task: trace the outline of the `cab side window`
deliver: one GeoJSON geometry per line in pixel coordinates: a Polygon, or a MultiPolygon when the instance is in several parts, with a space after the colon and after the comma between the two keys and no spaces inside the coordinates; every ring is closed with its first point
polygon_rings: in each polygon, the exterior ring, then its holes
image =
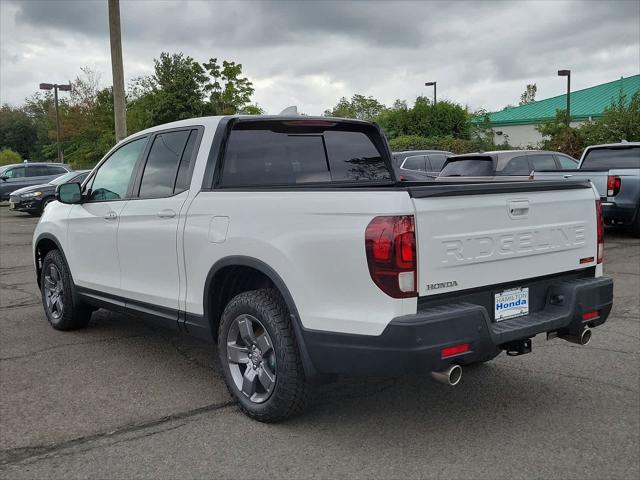
{"type": "Polygon", "coordinates": [[[139,198],[159,198],[168,197],[187,189],[189,166],[195,143],[196,130],[182,130],[166,132],[156,135],[153,141],[142,176],[139,193],[139,198]]]}
{"type": "Polygon", "coordinates": [[[21,178],[25,177],[25,169],[24,165],[19,167],[15,167],[7,170],[7,171],[3,174],[9,178],[21,178]]]}
{"type": "Polygon", "coordinates": [[[560,154],[555,154],[556,158],[560,165],[561,170],[562,169],[577,169],[578,167],[578,161],[568,156],[560,154]]]}
{"type": "Polygon", "coordinates": [[[146,144],[148,138],[144,137],[127,143],[112,154],[100,167],[91,181],[87,189],[89,201],[95,202],[120,200],[126,198],[128,188],[134,168],[138,159],[146,144]]]}

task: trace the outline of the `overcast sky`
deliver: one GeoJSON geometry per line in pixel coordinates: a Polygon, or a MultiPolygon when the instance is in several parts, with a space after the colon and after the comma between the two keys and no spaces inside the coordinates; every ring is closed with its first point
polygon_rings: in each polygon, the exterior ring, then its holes
{"type": "MultiPolygon", "coordinates": [[[[571,68],[573,90],[640,73],[640,0],[593,1],[406,2],[360,1],[215,2],[121,1],[124,68],[126,81],[152,72],[153,61],[162,51],[183,52],[201,62],[214,57],[242,62],[245,74],[255,85],[254,99],[271,114],[293,104],[306,114],[320,114],[343,97],[358,93],[375,97],[389,106],[397,97],[411,102],[420,94],[432,95],[432,89],[424,86],[425,81],[438,81],[438,99],[447,98],[475,108],[500,109],[507,104],[516,104],[527,83],[537,83],[539,100],[564,93],[565,80],[556,76],[558,68],[571,68]]],[[[62,83],[75,78],[84,65],[101,72],[104,87],[111,83],[107,1],[22,1],[0,0],[0,101],[18,105],[43,82],[62,83]]]]}

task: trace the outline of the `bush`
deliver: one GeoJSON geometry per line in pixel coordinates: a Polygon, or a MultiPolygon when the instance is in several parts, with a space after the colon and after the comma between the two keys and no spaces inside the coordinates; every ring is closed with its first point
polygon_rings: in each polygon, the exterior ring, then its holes
{"type": "Polygon", "coordinates": [[[431,149],[449,151],[458,154],[497,149],[510,149],[509,145],[503,145],[497,146],[493,144],[489,145],[483,139],[464,139],[456,138],[450,135],[438,137],[425,137],[417,135],[405,135],[390,140],[389,144],[392,151],[417,150],[427,150],[431,149]]]}
{"type": "Polygon", "coordinates": [[[21,155],[16,152],[7,148],[3,148],[5,149],[0,150],[0,166],[8,165],[22,162],[21,155]]]}
{"type": "Polygon", "coordinates": [[[636,92],[627,103],[626,95],[620,94],[616,102],[612,101],[610,106],[604,110],[602,117],[594,121],[586,122],[577,128],[565,126],[565,110],[557,110],[555,118],[537,126],[538,131],[542,134],[543,140],[540,145],[542,149],[562,152],[579,159],[584,149],[589,145],[619,142],[623,139],[630,141],[640,141],[640,92],[636,92]]]}

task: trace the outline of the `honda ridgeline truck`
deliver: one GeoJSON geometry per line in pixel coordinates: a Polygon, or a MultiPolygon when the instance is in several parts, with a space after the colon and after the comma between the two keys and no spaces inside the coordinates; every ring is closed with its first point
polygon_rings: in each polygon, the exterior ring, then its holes
{"type": "Polygon", "coordinates": [[[431,372],[435,378],[451,385],[459,382],[463,366],[490,360],[503,351],[513,356],[531,352],[531,338],[540,333],[585,345],[593,328],[604,323],[612,307],[612,279],[603,276],[603,240],[599,198],[588,181],[399,183],[396,178],[387,142],[377,126],[364,121],[309,117],[230,116],[192,119],[159,126],[132,135],[114,147],[83,182],[59,185],[58,200],[47,206],[33,236],[33,254],[46,317],[53,328],[64,331],[86,326],[94,309],[104,308],[131,313],[216,343],[227,386],[245,414],[261,421],[278,421],[301,411],[308,397],[309,385],[337,375],[398,375],[409,372],[431,372]]]}

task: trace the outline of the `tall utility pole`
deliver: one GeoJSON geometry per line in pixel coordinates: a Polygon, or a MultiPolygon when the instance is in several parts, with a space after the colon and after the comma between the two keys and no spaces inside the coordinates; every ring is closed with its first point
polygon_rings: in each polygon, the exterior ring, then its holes
{"type": "Polygon", "coordinates": [[[58,90],[63,91],[72,91],[71,83],[67,84],[60,84],[41,83],[39,86],[40,89],[45,90],[54,90],[54,98],[56,121],[56,135],[58,159],[59,163],[63,163],[63,152],[61,146],[60,140],[61,136],[61,127],[60,122],[59,113],[58,90]]]}
{"type": "Polygon", "coordinates": [[[113,85],[114,109],[116,141],[120,141],[127,136],[125,95],[121,36],[119,0],[108,0],[109,23],[113,85]]]}
{"type": "Polygon", "coordinates": [[[433,86],[434,90],[433,103],[435,106],[436,102],[436,94],[437,82],[433,81],[434,82],[427,82],[426,81],[425,86],[433,86]]]}
{"type": "Polygon", "coordinates": [[[558,70],[558,76],[567,76],[567,83],[566,106],[566,126],[569,127],[571,122],[570,105],[570,86],[571,70],[558,70]]]}

